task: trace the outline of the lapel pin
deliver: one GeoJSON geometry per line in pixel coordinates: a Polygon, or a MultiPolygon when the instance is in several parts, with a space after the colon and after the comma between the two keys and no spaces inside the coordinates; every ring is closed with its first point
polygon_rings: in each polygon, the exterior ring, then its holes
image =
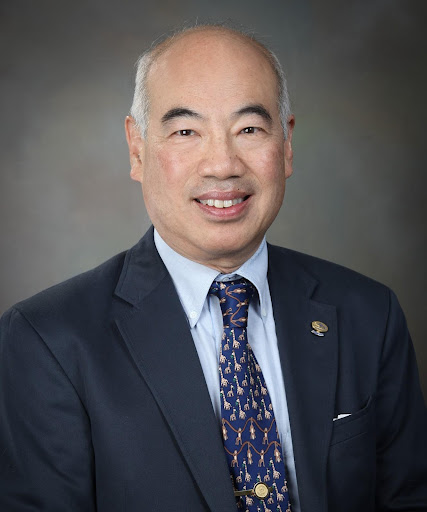
{"type": "Polygon", "coordinates": [[[311,324],[312,329],[311,332],[313,334],[320,337],[323,337],[324,335],[328,330],[328,326],[322,322],[318,321],[313,321],[311,324]]]}

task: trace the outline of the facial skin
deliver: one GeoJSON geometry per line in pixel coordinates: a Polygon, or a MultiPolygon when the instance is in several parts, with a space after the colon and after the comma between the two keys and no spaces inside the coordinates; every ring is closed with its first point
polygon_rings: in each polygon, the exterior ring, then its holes
{"type": "Polygon", "coordinates": [[[147,134],[144,140],[131,117],[126,118],[126,133],[130,151],[131,177],[141,183],[147,211],[154,225],[165,242],[185,257],[225,273],[233,272],[256,251],[265,233],[278,213],[283,200],[286,179],[292,174],[292,132],[294,124],[293,115],[288,119],[288,138],[284,140],[277,103],[277,79],[265,56],[251,43],[237,36],[222,31],[208,30],[187,33],[171,45],[153,64],[150,70],[147,83],[150,102],[147,134]],[[204,202],[216,199],[216,206],[234,204],[230,207],[217,208],[204,202]]]}

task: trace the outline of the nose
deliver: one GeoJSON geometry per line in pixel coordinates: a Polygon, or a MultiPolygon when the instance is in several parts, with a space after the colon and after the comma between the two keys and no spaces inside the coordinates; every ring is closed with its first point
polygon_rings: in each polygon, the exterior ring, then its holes
{"type": "Polygon", "coordinates": [[[206,141],[203,156],[199,163],[199,175],[206,177],[215,177],[219,179],[224,180],[229,178],[241,176],[244,171],[244,166],[236,151],[231,138],[225,135],[211,137],[206,141]]]}

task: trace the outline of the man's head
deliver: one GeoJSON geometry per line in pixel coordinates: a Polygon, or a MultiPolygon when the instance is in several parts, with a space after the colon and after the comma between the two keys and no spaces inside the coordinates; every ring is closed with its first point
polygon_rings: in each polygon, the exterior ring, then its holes
{"type": "Polygon", "coordinates": [[[222,271],[234,270],[253,254],[278,212],[282,203],[286,179],[292,174],[292,131],[295,119],[290,115],[285,82],[281,81],[280,68],[274,56],[261,44],[238,32],[222,27],[198,26],[166,40],[140,60],[132,116],[126,119],[126,130],[130,153],[132,178],[141,182],[147,210],[154,225],[164,240],[178,252],[189,258],[222,271]],[[141,86],[144,93],[140,98],[141,86]]]}

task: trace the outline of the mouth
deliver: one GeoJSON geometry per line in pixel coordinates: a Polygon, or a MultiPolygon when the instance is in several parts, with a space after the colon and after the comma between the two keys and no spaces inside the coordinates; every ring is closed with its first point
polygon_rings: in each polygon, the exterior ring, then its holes
{"type": "Polygon", "coordinates": [[[203,205],[213,207],[218,209],[229,208],[245,201],[249,198],[249,195],[242,198],[225,199],[225,200],[211,198],[205,199],[196,199],[197,202],[203,205]]]}

